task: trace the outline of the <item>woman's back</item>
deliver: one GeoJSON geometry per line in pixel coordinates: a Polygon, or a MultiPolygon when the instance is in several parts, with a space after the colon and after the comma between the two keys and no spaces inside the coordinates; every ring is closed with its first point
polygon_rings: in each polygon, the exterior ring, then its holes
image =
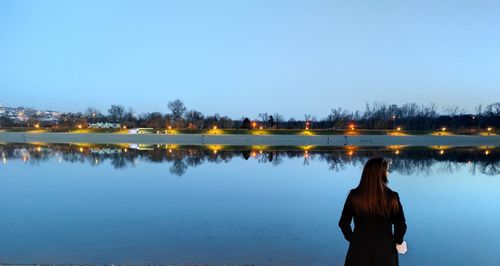
{"type": "Polygon", "coordinates": [[[398,265],[398,255],[396,249],[396,244],[401,244],[406,230],[406,224],[403,209],[399,199],[399,195],[384,185],[379,195],[373,196],[373,194],[360,186],[350,192],[347,198],[339,221],[339,225],[346,240],[350,242],[349,249],[346,258],[345,265],[398,265]],[[354,230],[352,230],[351,225],[352,219],[354,222],[354,230]]]}

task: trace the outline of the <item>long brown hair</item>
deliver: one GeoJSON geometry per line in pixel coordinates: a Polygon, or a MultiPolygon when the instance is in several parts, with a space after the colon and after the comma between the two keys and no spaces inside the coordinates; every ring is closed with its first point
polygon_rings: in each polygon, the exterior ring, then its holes
{"type": "Polygon", "coordinates": [[[397,211],[399,207],[397,199],[392,193],[387,193],[389,189],[387,186],[388,181],[387,174],[389,167],[389,162],[380,157],[374,157],[367,161],[364,167],[359,185],[352,191],[351,196],[352,202],[356,211],[364,214],[373,215],[380,215],[389,216],[393,211],[397,211]]]}

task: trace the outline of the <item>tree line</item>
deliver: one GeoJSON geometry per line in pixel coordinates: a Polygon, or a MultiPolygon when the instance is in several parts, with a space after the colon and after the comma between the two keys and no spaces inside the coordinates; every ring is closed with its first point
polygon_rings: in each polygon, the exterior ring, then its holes
{"type": "MultiPolygon", "coordinates": [[[[57,123],[43,126],[72,127],[94,123],[117,123],[127,128],[142,127],[161,129],[171,128],[176,129],[207,129],[215,127],[222,129],[337,129],[347,129],[353,127],[363,129],[390,130],[398,128],[405,130],[437,130],[443,127],[452,130],[481,131],[491,127],[496,128],[500,127],[500,102],[485,105],[481,104],[477,105],[472,113],[468,113],[462,108],[455,106],[440,109],[436,104],[424,104],[408,103],[400,105],[376,102],[372,104],[367,103],[363,111],[350,111],[340,107],[332,109],[325,117],[320,119],[307,113],[301,118],[297,119],[293,118],[285,119],[280,113],[265,112],[259,113],[256,118],[244,117],[236,119],[218,114],[206,115],[195,109],[188,109],[181,100],[177,99],[167,103],[168,113],[150,112],[137,115],[131,108],[126,109],[123,105],[113,105],[104,113],[97,109],[89,107],[83,112],[60,114],[57,123]]],[[[35,118],[30,118],[29,121],[21,122],[8,121],[7,117],[2,117],[2,126],[32,126],[36,123],[42,123],[35,118]]]]}

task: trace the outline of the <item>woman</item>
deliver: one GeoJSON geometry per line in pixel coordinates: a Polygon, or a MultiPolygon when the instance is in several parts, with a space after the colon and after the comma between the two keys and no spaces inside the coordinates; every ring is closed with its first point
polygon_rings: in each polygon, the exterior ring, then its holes
{"type": "Polygon", "coordinates": [[[395,246],[402,244],[405,233],[407,228],[402,206],[400,202],[398,194],[387,187],[389,164],[384,158],[377,157],[369,160],[364,167],[359,185],[350,191],[345,203],[339,223],[339,225],[346,240],[349,241],[349,248],[346,256],[345,265],[354,265],[358,266],[367,265],[398,265],[398,254],[395,246]],[[351,228],[351,220],[354,219],[354,232],[351,228]],[[394,225],[394,233],[391,227],[394,225]]]}

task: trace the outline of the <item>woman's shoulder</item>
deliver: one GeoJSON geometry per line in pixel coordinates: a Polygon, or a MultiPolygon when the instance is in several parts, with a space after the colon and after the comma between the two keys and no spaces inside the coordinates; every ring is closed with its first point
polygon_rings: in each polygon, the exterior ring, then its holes
{"type": "Polygon", "coordinates": [[[395,191],[394,191],[387,187],[386,192],[388,196],[392,197],[399,198],[399,194],[395,191]]]}

